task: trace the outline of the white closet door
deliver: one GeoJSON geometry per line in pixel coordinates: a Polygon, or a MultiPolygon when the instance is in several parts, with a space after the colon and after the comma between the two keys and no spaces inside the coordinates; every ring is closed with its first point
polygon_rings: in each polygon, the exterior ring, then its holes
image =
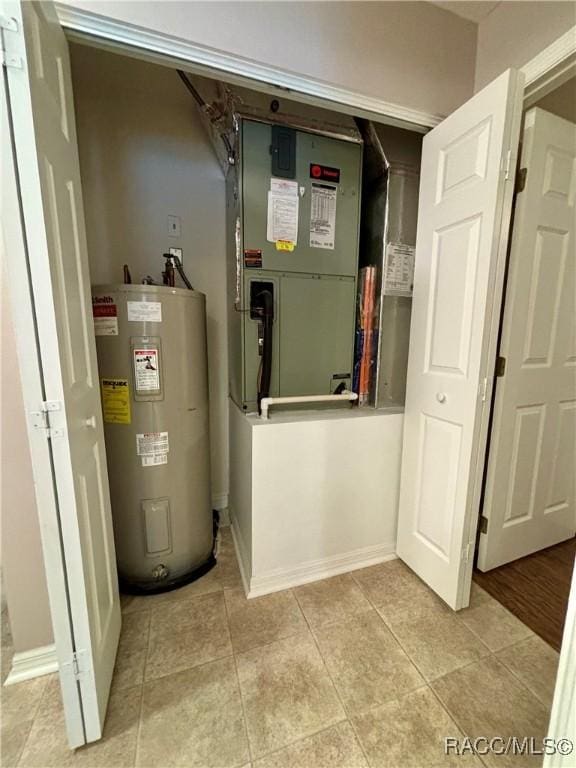
{"type": "Polygon", "coordinates": [[[510,69],[481,91],[424,137],[423,145],[415,271],[405,413],[397,553],[451,607],[458,610],[468,604],[498,324],[516,162],[523,90],[520,74],[510,69]]]}
{"type": "Polygon", "coordinates": [[[478,564],[481,570],[488,570],[574,536],[576,529],[575,479],[576,453],[576,335],[575,330],[576,268],[576,124],[539,109],[532,109],[526,114],[521,165],[527,169],[526,188],[517,196],[507,284],[500,353],[506,360],[504,376],[497,378],[483,514],[487,520],[487,531],[480,536],[478,564]]]}
{"type": "MultiPolygon", "coordinates": [[[[90,288],[67,42],[50,3],[1,1],[6,68],[6,78],[23,232],[22,241],[8,243],[13,296],[25,293],[24,282],[31,297],[45,412],[28,381],[23,390],[32,432],[48,442],[53,488],[47,487],[46,456],[33,450],[38,441],[30,441],[47,571],[64,570],[66,594],[48,579],[54,623],[62,625],[61,611],[69,610],[72,655],[58,647],[63,696],[71,747],[101,738],[121,623],[94,335],[91,314],[90,288]],[[78,691],[84,728],[78,726],[78,691]]],[[[30,319],[24,306],[14,305],[15,327],[23,327],[30,319]]],[[[30,350],[36,352],[34,337],[28,340],[30,350]]],[[[56,633],[57,644],[63,635],[56,633]]]]}

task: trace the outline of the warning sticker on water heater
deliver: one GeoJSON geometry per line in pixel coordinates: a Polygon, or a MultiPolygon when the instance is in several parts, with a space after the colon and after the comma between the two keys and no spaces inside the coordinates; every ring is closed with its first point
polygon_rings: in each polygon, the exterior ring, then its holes
{"type": "Polygon", "coordinates": [[[161,454],[145,455],[141,457],[142,467],[164,465],[168,463],[168,455],[165,453],[161,454]]]}
{"type": "Polygon", "coordinates": [[[168,431],[160,432],[140,433],[136,435],[137,455],[143,456],[145,455],[149,456],[157,454],[167,454],[169,451],[169,446],[168,431]]]}
{"type": "Polygon", "coordinates": [[[102,378],[101,383],[102,406],[103,412],[103,419],[105,423],[131,424],[130,399],[130,393],[128,380],[119,378],[102,378]]]}
{"type": "Polygon", "coordinates": [[[137,349],[133,351],[135,386],[137,392],[160,391],[160,382],[158,358],[158,349],[154,348],[141,350],[137,349]]]}
{"type": "Polygon", "coordinates": [[[147,322],[162,322],[162,306],[161,302],[142,301],[127,301],[127,315],[128,321],[147,322]]]}
{"type": "Polygon", "coordinates": [[[335,244],[336,206],[337,200],[337,187],[328,184],[312,183],[311,196],[310,231],[310,247],[334,250],[335,244]]]}

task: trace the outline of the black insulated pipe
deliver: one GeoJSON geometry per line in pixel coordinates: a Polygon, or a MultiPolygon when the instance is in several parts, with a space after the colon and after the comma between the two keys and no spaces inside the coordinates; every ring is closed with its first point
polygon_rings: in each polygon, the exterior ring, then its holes
{"type": "Polygon", "coordinates": [[[258,296],[262,299],[263,313],[263,325],[264,329],[263,336],[262,363],[261,375],[259,384],[257,405],[259,413],[261,412],[261,400],[269,396],[271,379],[272,365],[273,333],[273,297],[271,291],[265,290],[258,296]]]}

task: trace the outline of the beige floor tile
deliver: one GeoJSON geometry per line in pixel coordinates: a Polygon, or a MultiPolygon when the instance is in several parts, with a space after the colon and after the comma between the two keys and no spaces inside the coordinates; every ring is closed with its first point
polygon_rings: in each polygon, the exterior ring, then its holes
{"type": "Polygon", "coordinates": [[[81,766],[85,768],[131,768],[134,764],[142,689],[139,686],[131,689],[112,692],[109,702],[103,737],[100,741],[94,743],[73,751],[69,749],[66,735],[58,680],[51,680],[44,695],[19,762],[20,768],[66,768],[70,766],[81,766]]]}
{"type": "Polygon", "coordinates": [[[372,609],[341,622],[315,628],[314,633],[324,660],[341,698],[349,713],[357,713],[396,697],[401,696],[426,684],[424,680],[394,638],[376,611],[372,609]]]}
{"type": "Polygon", "coordinates": [[[150,615],[148,611],[127,614],[123,616],[122,627],[113,680],[113,686],[118,689],[133,687],[143,682],[149,635],[150,615]]]}
{"type": "Polygon", "coordinates": [[[233,658],[227,658],[144,684],[142,717],[136,765],[146,768],[180,766],[187,768],[224,768],[241,765],[249,759],[248,747],[236,672],[233,658]]]}
{"type": "Polygon", "coordinates": [[[537,696],[546,706],[551,707],[552,703],[559,658],[559,654],[543,640],[536,635],[532,636],[514,645],[504,649],[496,654],[497,658],[537,696]]]}
{"type": "Polygon", "coordinates": [[[365,595],[375,607],[379,608],[382,614],[386,615],[416,604],[436,604],[439,600],[433,592],[399,559],[394,559],[378,565],[352,572],[353,577],[365,595]]]}
{"type": "Polygon", "coordinates": [[[312,626],[318,626],[343,619],[350,615],[369,609],[370,604],[350,574],[343,575],[305,585],[293,591],[308,622],[312,626]]]}
{"type": "Polygon", "coordinates": [[[230,655],[232,651],[226,615],[223,591],[196,597],[167,604],[154,610],[151,616],[149,647],[146,665],[145,679],[150,680],[230,655]]]}
{"type": "Polygon", "coordinates": [[[426,687],[399,699],[395,699],[351,719],[372,768],[437,768],[448,766],[467,768],[471,766],[482,767],[480,762],[476,757],[465,756],[445,755],[444,737],[461,737],[459,729],[431,691],[426,687]]]}
{"type": "MultiPolygon", "coordinates": [[[[451,715],[467,736],[473,739],[479,737],[533,737],[538,740],[545,736],[548,720],[548,709],[492,655],[485,659],[449,674],[433,682],[432,686],[451,715]]],[[[543,758],[536,756],[516,755],[495,755],[487,754],[481,758],[485,764],[491,766],[519,766],[540,765],[543,758]]]]}
{"type": "Polygon", "coordinates": [[[254,759],[285,746],[344,719],[345,714],[312,636],[308,632],[242,653],[237,656],[238,670],[252,752],[254,759]]]}
{"type": "Polygon", "coordinates": [[[229,622],[232,644],[235,651],[239,652],[302,632],[307,629],[306,622],[295,598],[291,591],[280,592],[248,600],[242,589],[227,589],[224,593],[229,622]]]}
{"type": "Polygon", "coordinates": [[[476,592],[472,597],[470,606],[457,614],[470,630],[474,632],[492,651],[496,651],[533,635],[532,631],[502,605],[487,594],[480,595],[476,592]]]}
{"type": "Polygon", "coordinates": [[[10,725],[2,725],[0,735],[0,740],[1,744],[0,751],[0,765],[4,768],[12,768],[17,765],[25,743],[32,726],[32,719],[10,725]]]}
{"type": "Polygon", "coordinates": [[[51,676],[44,676],[0,688],[1,718],[3,726],[14,725],[34,718],[47,685],[51,676]]]}
{"type": "Polygon", "coordinates": [[[368,764],[360,747],[352,727],[349,722],[345,721],[258,760],[254,764],[254,768],[367,768],[368,764]]]}
{"type": "Polygon", "coordinates": [[[488,655],[489,651],[477,636],[467,628],[459,616],[444,604],[439,601],[433,604],[423,604],[417,603],[410,608],[405,608],[396,613],[390,611],[383,617],[404,650],[428,681],[435,679],[488,655]]]}
{"type": "Polygon", "coordinates": [[[164,605],[193,597],[216,592],[221,590],[222,586],[216,577],[213,569],[199,579],[191,583],[174,590],[152,595],[130,595],[122,594],[121,599],[122,613],[127,614],[151,610],[164,605]]]}

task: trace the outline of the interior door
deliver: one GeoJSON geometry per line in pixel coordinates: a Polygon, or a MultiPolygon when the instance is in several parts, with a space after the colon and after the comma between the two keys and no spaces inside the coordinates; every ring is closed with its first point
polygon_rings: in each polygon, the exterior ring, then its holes
{"type": "MultiPolygon", "coordinates": [[[[61,585],[48,578],[54,625],[61,625],[60,611],[69,611],[70,649],[57,647],[70,746],[98,739],[102,733],[121,623],[94,336],[91,316],[90,289],[67,43],[51,4],[1,0],[5,69],[4,82],[10,118],[10,137],[3,136],[4,145],[11,141],[18,196],[22,230],[20,240],[9,238],[9,274],[14,306],[14,318],[23,359],[38,352],[39,387],[24,384],[24,401],[30,419],[31,447],[47,570],[63,569],[61,585]],[[17,299],[28,294],[32,320],[17,299]],[[50,447],[44,453],[35,451],[40,438],[50,447]],[[78,729],[77,717],[79,693],[83,726],[78,729]],[[22,331],[26,324],[33,335],[26,340],[22,331]],[[51,489],[47,477],[46,461],[50,461],[51,489]]],[[[57,645],[64,642],[63,633],[55,633],[57,645]]]]}
{"type": "Polygon", "coordinates": [[[576,452],[576,337],[575,327],[576,283],[575,201],[576,191],[576,125],[535,107],[525,117],[521,166],[527,169],[525,188],[517,194],[499,354],[505,358],[504,374],[496,380],[496,385],[483,513],[486,518],[486,530],[480,535],[478,567],[485,571],[572,537],[576,532],[575,480],[576,452]]]}
{"type": "Polygon", "coordinates": [[[522,99],[522,75],[510,69],[481,91],[425,136],[423,143],[414,284],[404,424],[397,553],[451,608],[460,609],[468,604],[496,342],[518,142],[522,99]]]}

